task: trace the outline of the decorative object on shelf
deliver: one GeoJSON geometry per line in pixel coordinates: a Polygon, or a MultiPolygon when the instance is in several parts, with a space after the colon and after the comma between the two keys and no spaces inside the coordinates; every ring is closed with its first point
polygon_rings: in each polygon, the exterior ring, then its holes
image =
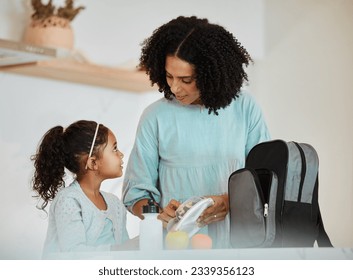
{"type": "Polygon", "coordinates": [[[31,17],[32,19],[25,31],[23,39],[25,43],[49,47],[71,49],[74,47],[74,35],[70,23],[84,7],[82,6],[75,8],[73,6],[74,0],[65,0],[65,7],[59,7],[58,9],[53,5],[51,0],[45,5],[41,0],[31,0],[32,7],[34,12],[31,17]]]}

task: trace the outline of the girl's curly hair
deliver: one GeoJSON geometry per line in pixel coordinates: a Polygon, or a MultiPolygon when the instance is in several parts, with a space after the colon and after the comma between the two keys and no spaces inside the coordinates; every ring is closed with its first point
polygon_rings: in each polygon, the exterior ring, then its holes
{"type": "Polygon", "coordinates": [[[140,67],[146,71],[150,78],[152,85],[157,84],[160,92],[164,92],[165,98],[171,100],[174,96],[166,80],[165,62],[168,55],[173,55],[189,63],[194,66],[196,79],[196,85],[200,92],[201,99],[204,106],[209,109],[209,113],[213,112],[218,115],[217,110],[227,106],[237,97],[244,82],[248,80],[248,76],[244,69],[244,63],[247,67],[252,60],[246,50],[231,33],[221,26],[209,23],[207,19],[201,19],[194,16],[190,17],[180,16],[156,29],[151,36],[143,41],[140,59],[140,67]]]}
{"type": "MultiPolygon", "coordinates": [[[[34,161],[35,169],[32,184],[33,191],[38,194],[35,196],[42,198],[43,202],[39,209],[43,210],[47,205],[56,195],[59,190],[65,186],[64,177],[66,168],[78,177],[84,173],[87,157],[91,147],[97,123],[93,121],[80,120],[72,124],[64,130],[63,126],[56,126],[47,131],[43,137],[35,155],[30,158],[34,161]]],[[[99,157],[99,150],[106,145],[108,138],[108,128],[100,123],[94,147],[93,154],[99,157]]]]}

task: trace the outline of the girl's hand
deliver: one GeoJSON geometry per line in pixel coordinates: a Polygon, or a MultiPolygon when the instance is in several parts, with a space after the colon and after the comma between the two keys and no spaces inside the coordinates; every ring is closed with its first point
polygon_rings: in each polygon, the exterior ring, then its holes
{"type": "Polygon", "coordinates": [[[204,226],[214,222],[224,220],[229,211],[229,205],[228,194],[222,194],[224,195],[210,196],[206,196],[213,199],[214,203],[213,205],[209,207],[202,213],[197,221],[201,226],[204,226]]]}
{"type": "Polygon", "coordinates": [[[166,228],[169,221],[170,220],[175,217],[175,212],[181,203],[173,199],[168,203],[168,205],[167,206],[163,208],[158,216],[158,220],[159,218],[163,223],[163,227],[166,228]]]}

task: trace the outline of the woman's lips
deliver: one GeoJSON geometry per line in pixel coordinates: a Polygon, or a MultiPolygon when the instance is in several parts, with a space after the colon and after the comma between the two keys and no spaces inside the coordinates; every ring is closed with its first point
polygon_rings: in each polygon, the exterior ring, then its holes
{"type": "Polygon", "coordinates": [[[176,96],[176,99],[179,100],[183,100],[186,96],[176,96]]]}

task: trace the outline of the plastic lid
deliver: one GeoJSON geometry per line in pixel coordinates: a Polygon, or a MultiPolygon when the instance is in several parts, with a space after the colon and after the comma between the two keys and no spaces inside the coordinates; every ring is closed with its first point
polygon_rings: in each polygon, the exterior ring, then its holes
{"type": "Polygon", "coordinates": [[[148,205],[144,205],[142,208],[142,212],[145,213],[159,213],[159,209],[158,205],[155,204],[153,200],[149,200],[148,203],[148,205]]]}
{"type": "Polygon", "coordinates": [[[197,220],[203,211],[210,206],[214,204],[213,198],[199,197],[191,197],[179,206],[175,213],[177,217],[170,219],[167,225],[167,231],[184,231],[188,233],[190,238],[197,232],[198,232],[203,225],[198,225],[197,220]]]}

